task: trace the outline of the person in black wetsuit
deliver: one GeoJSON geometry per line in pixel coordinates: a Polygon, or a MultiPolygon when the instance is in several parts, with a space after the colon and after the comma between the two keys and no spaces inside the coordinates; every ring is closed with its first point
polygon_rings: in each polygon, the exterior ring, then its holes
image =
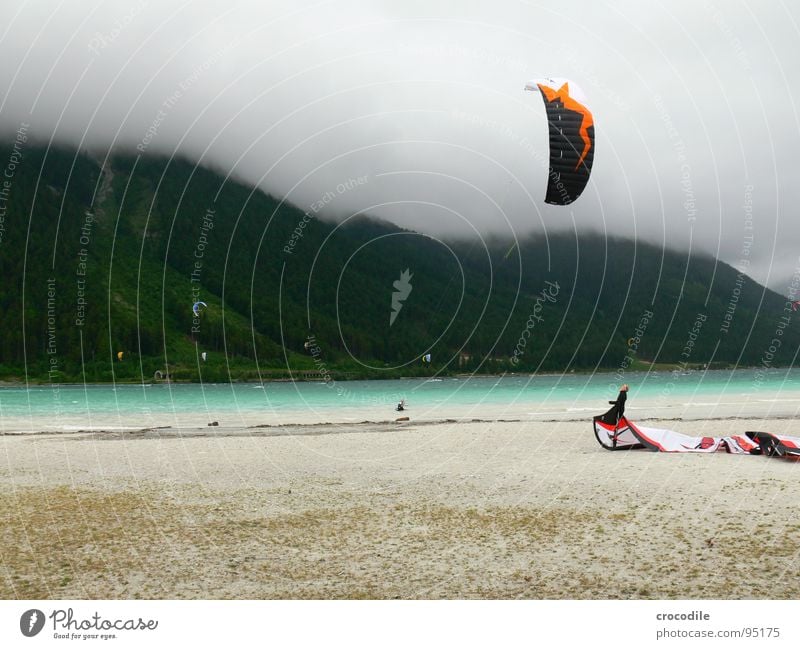
{"type": "Polygon", "coordinates": [[[619,421],[624,415],[625,405],[627,398],[627,392],[629,388],[628,384],[623,384],[620,389],[620,391],[616,401],[609,401],[609,404],[615,406],[612,410],[616,416],[616,421],[619,421]]]}

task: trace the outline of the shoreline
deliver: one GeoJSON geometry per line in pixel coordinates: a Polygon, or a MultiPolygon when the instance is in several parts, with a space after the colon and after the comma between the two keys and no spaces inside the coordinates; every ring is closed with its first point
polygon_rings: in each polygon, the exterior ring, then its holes
{"type": "MultiPolygon", "coordinates": [[[[540,424],[575,425],[584,424],[587,430],[591,430],[592,419],[580,416],[545,419],[453,417],[408,420],[392,419],[367,419],[359,421],[317,421],[253,424],[244,426],[235,424],[221,425],[204,424],[147,426],[99,426],[64,430],[34,430],[0,431],[0,438],[13,437],[56,436],[61,439],[68,439],[73,436],[87,435],[100,439],[139,439],[197,437],[211,438],[236,436],[245,437],[266,437],[316,434],[312,431],[323,431],[317,434],[342,434],[381,427],[381,432],[412,427],[429,427],[456,424],[482,424],[486,425],[509,424],[525,425],[540,424]]],[[[763,418],[724,415],[692,418],[678,417],[667,419],[660,417],[638,417],[630,419],[638,424],[646,424],[660,428],[680,427],[684,424],[759,422],[794,422],[798,419],[795,415],[771,414],[763,418]]],[[[709,435],[720,436],[730,433],[721,431],[709,435]]],[[[797,429],[786,434],[800,434],[800,424],[797,429]]]]}

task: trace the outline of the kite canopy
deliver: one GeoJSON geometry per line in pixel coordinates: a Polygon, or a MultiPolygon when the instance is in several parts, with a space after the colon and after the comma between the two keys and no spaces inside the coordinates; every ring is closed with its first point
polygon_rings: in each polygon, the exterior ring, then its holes
{"type": "Polygon", "coordinates": [[[733,454],[745,454],[800,458],[800,438],[781,436],[760,432],[747,432],[743,435],[734,435],[719,437],[696,437],[669,430],[639,426],[624,417],[617,419],[615,406],[603,415],[595,417],[593,423],[595,437],[600,445],[607,450],[623,450],[644,449],[655,451],[674,453],[708,453],[723,451],[733,454]]]}
{"type": "Polygon", "coordinates": [[[124,352],[120,351],[118,352],[117,353],[117,357],[119,361],[122,361],[124,354],[124,352]]]}
{"type": "Polygon", "coordinates": [[[422,356],[424,357],[422,358],[423,362],[428,363],[430,363],[432,357],[430,353],[428,353],[422,356]]]}
{"type": "Polygon", "coordinates": [[[545,200],[548,204],[567,205],[573,202],[580,196],[589,180],[593,162],[595,147],[595,136],[593,116],[585,104],[584,95],[574,83],[562,78],[533,79],[526,84],[525,90],[540,91],[545,105],[549,127],[550,152],[547,190],[545,200]]]}
{"type": "Polygon", "coordinates": [[[193,313],[195,317],[198,317],[202,308],[203,309],[207,307],[207,303],[200,301],[197,302],[192,306],[193,313]]]}

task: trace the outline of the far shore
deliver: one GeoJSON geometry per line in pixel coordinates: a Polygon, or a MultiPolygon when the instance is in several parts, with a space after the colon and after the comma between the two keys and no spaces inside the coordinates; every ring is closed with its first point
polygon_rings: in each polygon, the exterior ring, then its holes
{"type": "MultiPolygon", "coordinates": [[[[196,384],[247,384],[295,382],[300,383],[308,382],[313,383],[326,382],[324,375],[308,376],[314,370],[298,370],[295,377],[273,377],[232,379],[228,381],[206,381],[191,379],[145,380],[85,381],[79,380],[54,382],[42,377],[26,379],[0,379],[0,388],[9,387],[73,386],[77,385],[96,386],[121,385],[173,385],[196,384]]],[[[614,374],[618,368],[602,368],[590,368],[572,369],[566,372],[550,371],[529,372],[471,373],[451,373],[397,376],[379,373],[367,376],[352,376],[352,373],[345,372],[341,374],[331,371],[332,380],[341,381],[420,380],[438,378],[498,378],[509,376],[530,377],[589,376],[599,374],[614,374]]],[[[739,367],[732,366],[708,368],[697,367],[683,368],[676,363],[658,363],[648,366],[638,366],[632,369],[628,368],[627,372],[644,373],[669,372],[678,370],[692,372],[715,371],[751,370],[759,369],[755,366],[739,367]]],[[[781,370],[792,369],[792,366],[774,366],[770,369],[781,370]]]]}

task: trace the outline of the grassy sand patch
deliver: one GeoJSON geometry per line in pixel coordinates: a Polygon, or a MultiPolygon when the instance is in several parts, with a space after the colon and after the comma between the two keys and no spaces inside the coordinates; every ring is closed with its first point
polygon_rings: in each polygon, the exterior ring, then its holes
{"type": "Polygon", "coordinates": [[[548,506],[461,508],[399,496],[393,503],[360,494],[343,494],[336,506],[321,507],[310,498],[281,511],[274,508],[275,492],[228,492],[216,499],[189,491],[167,494],[155,488],[108,492],[64,487],[19,489],[0,500],[1,598],[676,598],[797,597],[800,590],[785,568],[800,551],[800,527],[773,527],[767,519],[754,526],[727,514],[702,524],[660,510],[621,512],[548,506]]]}

